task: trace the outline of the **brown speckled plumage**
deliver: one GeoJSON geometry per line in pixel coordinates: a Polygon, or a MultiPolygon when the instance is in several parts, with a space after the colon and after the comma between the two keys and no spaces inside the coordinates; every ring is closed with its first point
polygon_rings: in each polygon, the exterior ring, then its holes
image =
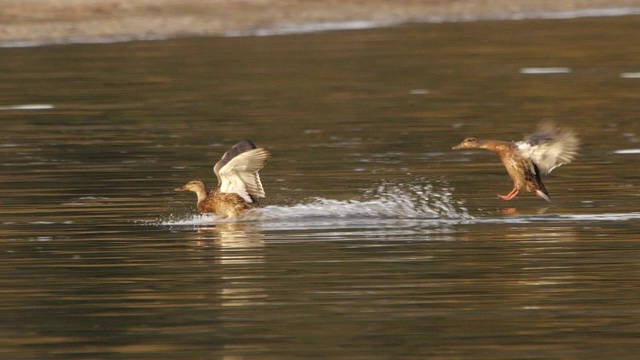
{"type": "Polygon", "coordinates": [[[269,152],[262,148],[256,148],[252,142],[246,140],[235,145],[223,155],[222,159],[215,165],[214,171],[218,180],[218,186],[208,191],[204,183],[197,180],[191,181],[184,186],[174,189],[178,191],[191,191],[197,194],[197,209],[203,213],[213,213],[224,218],[239,216],[248,210],[255,208],[259,206],[257,199],[265,195],[258,173],[266,163],[270,156],[269,152]]]}
{"type": "Polygon", "coordinates": [[[259,204],[256,200],[252,203],[246,202],[241,196],[235,193],[223,193],[218,188],[214,188],[207,192],[205,184],[201,181],[194,180],[181,187],[174,189],[177,191],[190,191],[195,192],[198,197],[197,208],[201,213],[213,213],[224,218],[235,217],[250,209],[257,208],[259,204]]]}
{"type": "Polygon", "coordinates": [[[451,148],[455,150],[464,149],[484,149],[497,153],[514,183],[514,189],[507,195],[497,195],[501,200],[513,200],[520,191],[534,192],[543,199],[551,202],[549,194],[541,179],[541,172],[548,173],[557,167],[572,161],[577,153],[579,142],[577,138],[571,130],[560,128],[551,123],[541,123],[535,134],[520,142],[512,142],[493,140],[479,140],[474,137],[465,138],[462,143],[451,148]]]}

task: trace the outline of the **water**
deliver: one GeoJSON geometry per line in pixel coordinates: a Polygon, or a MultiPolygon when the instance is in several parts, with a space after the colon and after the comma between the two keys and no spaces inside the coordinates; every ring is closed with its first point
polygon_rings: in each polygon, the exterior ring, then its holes
{"type": "Polygon", "coordinates": [[[393,358],[635,358],[640,348],[640,324],[638,172],[640,82],[631,75],[640,71],[638,16],[607,18],[405,25],[381,29],[267,37],[207,38],[162,41],[1,49],[2,85],[0,89],[1,219],[0,306],[2,317],[0,355],[10,359],[393,358]],[[493,153],[453,151],[449,149],[467,135],[514,140],[533,130],[538,120],[554,120],[577,130],[584,144],[579,159],[545,179],[553,204],[524,193],[511,203],[497,201],[495,193],[508,193],[512,184],[493,153]],[[228,147],[244,137],[270,149],[274,155],[261,174],[267,195],[264,206],[237,223],[195,214],[195,195],[172,191],[195,177],[213,183],[212,166],[228,147]]]}

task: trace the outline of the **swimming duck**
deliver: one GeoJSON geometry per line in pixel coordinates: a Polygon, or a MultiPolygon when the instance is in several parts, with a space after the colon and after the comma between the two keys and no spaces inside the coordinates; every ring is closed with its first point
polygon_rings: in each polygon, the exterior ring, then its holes
{"type": "Polygon", "coordinates": [[[197,194],[197,209],[203,213],[213,213],[224,218],[235,217],[250,209],[258,207],[258,198],[265,198],[265,193],[258,172],[264,167],[271,155],[269,151],[263,148],[257,148],[253,142],[245,140],[230,148],[215,165],[213,169],[218,181],[218,186],[208,191],[204,183],[198,180],[191,181],[185,185],[174,190],[179,191],[191,191],[197,194]]]}
{"type": "Polygon", "coordinates": [[[549,194],[541,179],[541,173],[548,174],[559,166],[570,163],[576,157],[579,146],[579,141],[574,132],[566,128],[560,128],[550,121],[539,124],[535,133],[518,142],[513,142],[493,140],[480,140],[475,137],[466,138],[458,145],[453,147],[452,150],[467,149],[484,149],[497,153],[514,183],[514,189],[506,195],[497,195],[500,200],[513,200],[522,189],[530,192],[534,191],[540,197],[549,202],[551,201],[549,194]]]}

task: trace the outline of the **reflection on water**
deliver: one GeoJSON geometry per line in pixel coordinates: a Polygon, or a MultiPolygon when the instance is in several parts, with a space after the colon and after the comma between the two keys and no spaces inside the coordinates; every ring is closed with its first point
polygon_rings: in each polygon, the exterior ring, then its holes
{"type": "Polygon", "coordinates": [[[212,219],[207,215],[201,216],[207,220],[205,224],[197,227],[197,232],[203,235],[202,240],[198,241],[198,246],[211,246],[223,249],[252,249],[264,246],[264,235],[257,230],[257,226],[253,223],[235,222],[219,222],[211,226],[212,219]]]}
{"type": "Polygon", "coordinates": [[[160,359],[217,357],[242,358],[425,358],[550,358],[568,356],[579,358],[633,358],[637,355],[639,222],[637,159],[639,86],[632,74],[638,72],[637,17],[548,21],[498,22],[401,26],[374,30],[275,37],[218,38],[1,50],[0,63],[5,71],[0,93],[1,227],[3,260],[0,264],[1,353],[8,358],[139,358],[160,359]],[[492,195],[512,186],[501,165],[492,154],[450,152],[450,148],[468,135],[518,140],[540,120],[550,119],[576,129],[585,144],[577,161],[545,180],[554,201],[549,204],[527,193],[506,204],[492,195]],[[262,206],[237,223],[195,213],[191,199],[178,198],[172,190],[194,174],[210,183],[215,179],[211,168],[227,147],[248,137],[271,149],[274,158],[261,174],[267,197],[262,206]]]}

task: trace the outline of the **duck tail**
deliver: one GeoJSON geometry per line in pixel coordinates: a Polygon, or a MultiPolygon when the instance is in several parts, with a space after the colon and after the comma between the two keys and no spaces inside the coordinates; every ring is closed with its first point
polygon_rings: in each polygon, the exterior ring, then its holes
{"type": "Polygon", "coordinates": [[[550,196],[546,190],[547,189],[536,189],[536,194],[540,197],[547,201],[547,202],[551,202],[550,196]]]}

